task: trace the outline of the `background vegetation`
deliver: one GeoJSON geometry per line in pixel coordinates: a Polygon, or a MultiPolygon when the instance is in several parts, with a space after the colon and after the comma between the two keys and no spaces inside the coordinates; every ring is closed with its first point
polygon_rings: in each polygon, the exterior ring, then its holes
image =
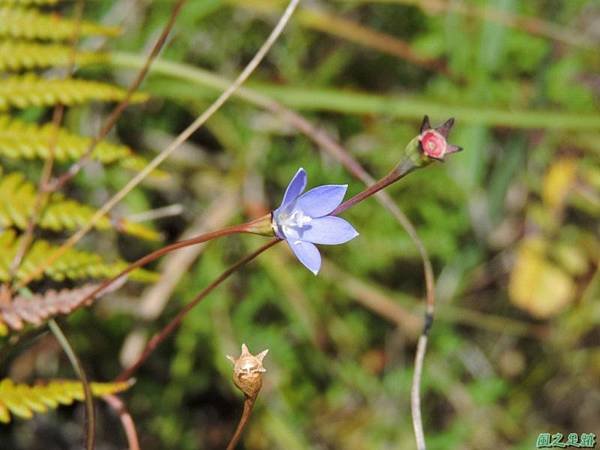
{"type": "MultiPolygon", "coordinates": [[[[335,137],[377,178],[396,164],[401,150],[416,133],[424,113],[436,124],[452,116],[457,120],[451,140],[466,151],[407,177],[388,191],[414,224],[434,262],[438,308],[425,364],[421,401],[429,449],[533,449],[539,432],[600,432],[600,278],[598,271],[600,218],[599,7],[593,0],[516,0],[333,0],[302,3],[287,29],[246,87],[299,112],[335,137]]],[[[240,415],[241,397],[231,382],[231,365],[224,356],[237,353],[243,341],[255,352],[268,348],[264,386],[243,442],[246,449],[359,449],[414,448],[409,397],[415,347],[423,311],[424,284],[419,254],[406,233],[375,200],[366,201],[346,215],[362,234],[345,246],[326,248],[323,272],[316,278],[294,260],[285,246],[277,246],[235,275],[189,315],[177,335],[166,342],[138,372],[136,385],[122,396],[136,421],[143,449],[223,449],[240,415]]],[[[131,261],[175,239],[259,216],[278,204],[285,186],[300,165],[309,173],[309,184],[348,183],[350,195],[361,191],[362,184],[285,120],[244,95],[229,102],[143,185],[119,204],[114,217],[139,225],[144,211],[174,205],[176,215],[146,222],[128,234],[111,230],[111,221],[90,234],[77,248],[118,263],[117,258],[131,261]]],[[[150,98],[127,109],[107,141],[129,146],[107,147],[97,158],[64,189],[64,195],[96,208],[200,114],[259,49],[286,3],[275,0],[195,0],[186,3],[166,46],[141,88],[150,98]]],[[[166,257],[113,294],[64,320],[64,328],[92,380],[109,381],[134,359],[143,342],[233,261],[263,243],[258,236],[230,237],[166,257]]],[[[48,43],[49,36],[28,35],[8,11],[13,1],[2,0],[0,19],[0,110],[12,117],[0,119],[2,253],[10,254],[10,234],[25,228],[9,205],[23,204],[14,183],[38,183],[44,155],[31,156],[24,137],[15,138],[10,122],[49,123],[56,100],[46,85],[35,98],[33,80],[18,100],[10,78],[35,73],[41,79],[53,79],[69,57],[62,53],[15,51],[10,45],[48,43]]],[[[117,37],[114,28],[82,31],[77,77],[128,86],[169,17],[171,1],[85,1],[84,19],[123,29],[117,37]]],[[[3,338],[0,348],[0,375],[19,382],[75,376],[54,337],[42,327],[3,338]]],[[[0,426],[0,449],[80,449],[84,408],[80,405],[0,426]]],[[[93,137],[110,105],[83,102],[84,87],[73,88],[75,101],[64,100],[68,89],[58,86],[55,92],[68,107],[63,123],[65,131],[93,137]]],[[[98,450],[125,447],[117,418],[106,405],[98,401],[98,450]]],[[[35,239],[59,243],[91,215],[78,222],[54,230],[50,224],[35,239]]],[[[66,2],[37,9],[73,18],[74,4],[66,2]]],[[[89,98],[106,101],[122,99],[123,92],[96,89],[89,98]]],[[[110,276],[114,267],[68,275],[68,279],[110,276]]],[[[34,292],[55,286],[62,278],[50,277],[33,285],[34,292]]],[[[57,146],[58,174],[79,154],[60,159],[57,146]]]]}

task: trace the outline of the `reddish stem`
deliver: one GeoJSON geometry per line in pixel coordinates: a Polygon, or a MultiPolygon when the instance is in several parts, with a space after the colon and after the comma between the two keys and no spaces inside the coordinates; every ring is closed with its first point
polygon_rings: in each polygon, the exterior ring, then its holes
{"type": "Polygon", "coordinates": [[[417,167],[410,160],[406,160],[395,168],[387,175],[364,190],[353,197],[347,200],[337,207],[330,215],[338,215],[360,202],[373,195],[402,178],[417,167]]]}
{"type": "Polygon", "coordinates": [[[103,282],[93,291],[85,297],[81,299],[81,305],[92,299],[102,291],[116,281],[132,271],[145,265],[155,260],[168,253],[182,248],[216,239],[225,236],[241,233],[253,233],[253,225],[265,219],[261,218],[254,221],[229,227],[219,230],[207,233],[188,239],[176,242],[170,245],[161,248],[144,256],[131,264],[115,276],[103,282]]]}
{"type": "Polygon", "coordinates": [[[245,427],[252,413],[253,408],[256,400],[256,395],[255,397],[245,396],[242,415],[239,422],[234,434],[229,443],[226,450],[234,450],[239,441],[240,440],[245,427]]]}
{"type": "Polygon", "coordinates": [[[140,450],[139,440],[134,422],[123,401],[118,397],[114,395],[108,395],[103,397],[104,401],[108,403],[111,408],[118,414],[128,441],[129,450],[140,450]]]}
{"type": "Polygon", "coordinates": [[[119,375],[115,381],[122,381],[130,379],[133,374],[145,361],[158,346],[171,334],[177,329],[187,314],[209,294],[232,274],[244,265],[251,261],[265,251],[282,240],[275,238],[270,241],[252,253],[239,260],[222,273],[221,275],[199,293],[192,301],[182,308],[174,318],[148,342],[143,352],[133,364],[119,375]]]}

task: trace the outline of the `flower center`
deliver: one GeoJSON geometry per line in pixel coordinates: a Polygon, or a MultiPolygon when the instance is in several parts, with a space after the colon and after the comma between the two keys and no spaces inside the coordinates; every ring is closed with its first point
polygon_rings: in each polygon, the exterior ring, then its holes
{"type": "Polygon", "coordinates": [[[276,230],[280,230],[282,234],[286,237],[297,235],[299,230],[312,222],[312,217],[305,214],[300,210],[295,209],[290,213],[281,213],[275,218],[274,223],[276,230]]]}
{"type": "Polygon", "coordinates": [[[434,130],[427,130],[420,135],[419,139],[423,150],[426,155],[430,157],[439,158],[443,157],[446,151],[447,147],[447,143],[445,138],[441,134],[434,130]]]}

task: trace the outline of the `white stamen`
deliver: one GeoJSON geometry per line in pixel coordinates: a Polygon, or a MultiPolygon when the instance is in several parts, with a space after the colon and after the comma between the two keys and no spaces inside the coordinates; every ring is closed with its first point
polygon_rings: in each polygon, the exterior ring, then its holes
{"type": "Polygon", "coordinates": [[[275,222],[276,229],[281,229],[283,235],[288,236],[299,229],[303,228],[307,225],[312,221],[312,217],[306,215],[300,210],[295,210],[290,214],[280,213],[275,222]]]}

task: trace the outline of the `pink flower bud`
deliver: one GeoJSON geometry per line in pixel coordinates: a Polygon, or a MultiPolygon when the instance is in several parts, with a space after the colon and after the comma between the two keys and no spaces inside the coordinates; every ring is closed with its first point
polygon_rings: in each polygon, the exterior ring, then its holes
{"type": "Polygon", "coordinates": [[[433,129],[429,129],[420,134],[419,139],[423,151],[428,157],[438,159],[442,159],[447,151],[447,142],[445,138],[440,133],[433,129]]]}
{"type": "Polygon", "coordinates": [[[428,116],[425,115],[421,126],[421,132],[418,138],[419,145],[423,155],[427,158],[443,161],[445,155],[457,152],[462,150],[462,148],[452,144],[449,144],[447,140],[449,133],[454,123],[454,118],[450,118],[440,126],[435,128],[431,127],[428,116]]]}

